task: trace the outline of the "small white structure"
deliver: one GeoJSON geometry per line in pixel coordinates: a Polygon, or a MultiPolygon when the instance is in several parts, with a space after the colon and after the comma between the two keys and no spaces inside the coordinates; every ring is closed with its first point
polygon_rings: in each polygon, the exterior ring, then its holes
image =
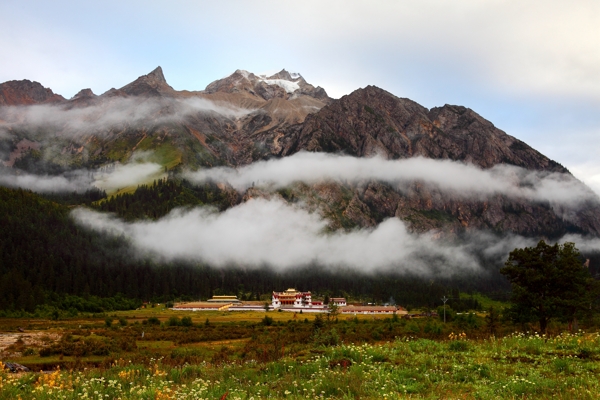
{"type": "Polygon", "coordinates": [[[343,307],[347,306],[347,303],[345,298],[331,298],[329,302],[339,307],[343,307]]]}
{"type": "Polygon", "coordinates": [[[342,314],[393,314],[404,315],[408,313],[405,310],[397,308],[393,306],[346,306],[340,310],[342,314]]]}
{"type": "Polygon", "coordinates": [[[193,302],[189,303],[184,303],[176,305],[171,310],[178,311],[226,311],[233,303],[211,302],[213,303],[203,302],[193,302]]]}

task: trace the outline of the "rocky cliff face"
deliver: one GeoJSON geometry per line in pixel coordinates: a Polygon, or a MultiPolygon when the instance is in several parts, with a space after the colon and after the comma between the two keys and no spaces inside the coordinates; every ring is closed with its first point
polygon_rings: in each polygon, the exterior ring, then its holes
{"type": "Polygon", "coordinates": [[[475,164],[487,168],[502,163],[533,169],[566,172],[564,168],[517,139],[508,135],[470,109],[460,106],[447,105],[429,110],[408,99],[399,98],[377,87],[369,86],[339,99],[308,118],[303,125],[294,130],[286,138],[281,155],[285,156],[301,150],[332,152],[340,152],[359,157],[382,155],[390,159],[406,158],[420,156],[428,158],[458,160],[475,164]]]}
{"type": "MultiPolygon", "coordinates": [[[[429,110],[411,100],[397,97],[377,87],[367,86],[337,100],[330,99],[323,89],[307,83],[302,76],[283,70],[271,76],[260,76],[241,70],[208,85],[206,90],[197,92],[176,91],[166,82],[162,69],[158,68],[119,89],[112,89],[98,97],[86,88],[68,101],[33,81],[8,82],[0,85],[0,127],[8,133],[2,148],[13,149],[4,158],[14,164],[30,148],[42,154],[44,162],[54,162],[63,168],[97,167],[117,161],[126,163],[135,150],[153,151],[153,160],[170,169],[246,165],[255,161],[288,156],[300,151],[340,153],[357,157],[382,156],[391,160],[415,157],[461,161],[487,169],[499,164],[515,165],[526,169],[569,174],[564,167],[499,129],[472,110],[461,106],[446,105],[429,110]],[[6,122],[2,107],[28,104],[55,104],[57,114],[77,108],[77,113],[86,117],[77,132],[67,132],[67,122],[46,127],[44,133],[19,123],[24,118],[6,122]],[[96,124],[115,108],[126,117],[111,124],[96,124]],[[18,143],[32,144],[25,148],[18,143]]],[[[565,213],[547,203],[520,200],[499,194],[484,200],[448,197],[437,188],[415,181],[400,189],[381,182],[369,181],[350,184],[325,182],[313,185],[295,184],[281,191],[252,188],[238,196],[242,199],[278,196],[290,202],[300,201],[304,206],[319,212],[330,221],[330,229],[352,229],[356,227],[373,227],[387,218],[400,218],[414,231],[436,230],[443,234],[458,234],[475,228],[501,233],[511,232],[529,236],[559,236],[570,231],[600,236],[600,202],[594,201],[564,217],[565,213]]]]}

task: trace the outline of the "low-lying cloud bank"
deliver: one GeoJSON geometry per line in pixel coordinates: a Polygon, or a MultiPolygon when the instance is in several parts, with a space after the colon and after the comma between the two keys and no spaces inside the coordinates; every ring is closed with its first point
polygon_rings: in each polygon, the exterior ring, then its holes
{"type": "Polygon", "coordinates": [[[163,169],[161,165],[154,163],[147,162],[143,163],[118,164],[107,170],[102,170],[94,174],[94,180],[93,185],[98,188],[110,192],[116,191],[122,188],[133,186],[161,177],[163,169]]]}
{"type": "Polygon", "coordinates": [[[111,193],[125,187],[137,185],[161,177],[162,167],[155,163],[132,163],[130,164],[117,164],[97,170],[76,170],[67,172],[62,175],[38,175],[7,168],[0,169],[0,185],[9,187],[26,189],[41,193],[75,192],[82,193],[95,187],[111,193]]]}
{"type": "MultiPolygon", "coordinates": [[[[331,269],[343,267],[365,272],[390,271],[428,276],[448,276],[458,272],[483,272],[482,259],[488,265],[500,265],[514,248],[535,245],[536,240],[515,235],[500,237],[487,232],[474,232],[460,242],[436,238],[434,233],[418,234],[409,232],[401,220],[394,218],[385,221],[375,228],[344,232],[324,233],[327,222],[317,215],[279,200],[253,199],[221,213],[209,208],[178,209],[158,221],[126,223],[110,215],[81,208],[73,211],[72,216],[81,225],[97,231],[128,238],[141,255],[153,254],[164,260],[183,260],[207,263],[215,267],[233,266],[258,267],[268,266],[278,270],[287,270],[312,264],[331,269]]],[[[600,249],[600,241],[585,241],[580,237],[568,237],[586,249],[600,249]]]]}
{"type": "Polygon", "coordinates": [[[67,174],[58,176],[54,175],[39,175],[20,172],[4,168],[0,170],[0,185],[8,187],[26,189],[41,193],[76,192],[81,193],[92,188],[93,178],[88,171],[82,170],[72,171],[67,174]]]}
{"type": "Polygon", "coordinates": [[[237,108],[227,105],[222,105],[200,97],[194,97],[183,99],[161,98],[117,98],[103,99],[95,104],[85,107],[74,107],[70,108],[65,105],[39,105],[0,107],[0,136],[10,137],[9,129],[22,129],[33,130],[38,129],[53,130],[57,133],[74,137],[118,127],[124,125],[137,127],[180,120],[189,116],[199,113],[214,112],[229,118],[238,118],[255,110],[237,108]]]}
{"type": "Polygon", "coordinates": [[[435,186],[447,194],[458,197],[483,198],[499,194],[536,201],[541,201],[573,206],[589,200],[598,201],[598,196],[574,177],[568,174],[533,171],[509,165],[497,165],[492,168],[485,170],[473,165],[449,160],[436,160],[419,157],[397,160],[387,160],[381,157],[365,158],[317,153],[302,152],[281,159],[257,162],[238,169],[222,167],[185,173],[185,177],[194,182],[199,183],[209,180],[229,183],[240,192],[254,185],[271,185],[277,188],[287,186],[295,182],[300,181],[311,184],[326,180],[355,183],[367,180],[383,181],[394,185],[401,190],[410,182],[421,181],[435,186]]]}

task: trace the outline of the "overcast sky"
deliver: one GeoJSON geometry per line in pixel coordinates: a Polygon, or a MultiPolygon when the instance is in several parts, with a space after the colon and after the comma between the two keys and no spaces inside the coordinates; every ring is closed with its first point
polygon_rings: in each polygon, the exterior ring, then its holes
{"type": "Polygon", "coordinates": [[[600,194],[600,0],[544,1],[479,0],[465,1],[428,0],[398,1],[220,1],[216,2],[178,1],[105,1],[101,2],[2,0],[0,4],[0,81],[28,79],[37,81],[68,98],[83,88],[91,88],[97,95],[113,87],[120,87],[162,65],[167,81],[176,89],[200,90],[213,81],[242,68],[256,73],[275,72],[283,68],[300,73],[311,83],[321,86],[333,97],[340,97],[366,85],[377,85],[400,97],[408,97],[429,108],[446,104],[460,104],[473,109],[498,127],[526,142],[566,167],[600,194]]]}

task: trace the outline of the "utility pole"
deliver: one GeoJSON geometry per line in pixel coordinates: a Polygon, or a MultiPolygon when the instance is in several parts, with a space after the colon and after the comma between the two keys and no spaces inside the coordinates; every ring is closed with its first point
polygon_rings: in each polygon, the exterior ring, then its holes
{"type": "Polygon", "coordinates": [[[444,323],[446,323],[446,303],[449,299],[444,295],[441,299],[443,301],[444,307],[444,323]]]}

